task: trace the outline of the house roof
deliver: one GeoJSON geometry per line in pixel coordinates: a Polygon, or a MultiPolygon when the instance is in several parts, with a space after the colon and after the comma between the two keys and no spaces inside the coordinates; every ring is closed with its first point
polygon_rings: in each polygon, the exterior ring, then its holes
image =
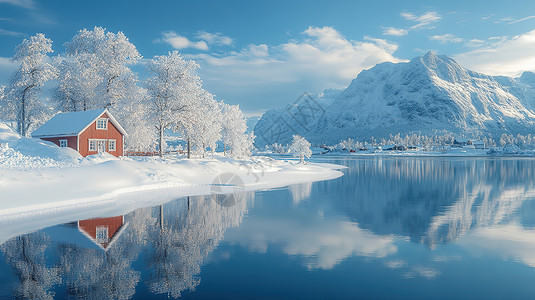
{"type": "Polygon", "coordinates": [[[51,137],[72,136],[76,136],[86,129],[104,113],[108,115],[110,120],[123,135],[127,135],[125,131],[107,109],[101,109],[97,110],[91,110],[58,114],[32,133],[32,137],[51,137]]]}

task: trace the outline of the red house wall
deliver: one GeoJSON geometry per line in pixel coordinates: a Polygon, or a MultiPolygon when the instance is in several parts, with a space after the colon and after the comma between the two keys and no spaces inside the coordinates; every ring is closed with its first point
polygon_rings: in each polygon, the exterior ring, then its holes
{"type": "Polygon", "coordinates": [[[45,138],[40,138],[43,140],[52,142],[58,146],[60,146],[60,140],[67,140],[67,146],[75,150],[79,150],[77,148],[77,143],[78,137],[76,136],[72,136],[70,137],[63,137],[45,138]]]}
{"type": "MultiPolygon", "coordinates": [[[[116,151],[106,151],[115,156],[123,156],[123,136],[119,130],[115,127],[111,121],[108,122],[108,130],[96,130],[96,120],[84,131],[79,135],[79,151],[82,156],[92,155],[98,153],[98,151],[89,151],[89,139],[116,139],[116,151]]],[[[99,118],[108,118],[107,114],[105,113],[99,118]]]]}

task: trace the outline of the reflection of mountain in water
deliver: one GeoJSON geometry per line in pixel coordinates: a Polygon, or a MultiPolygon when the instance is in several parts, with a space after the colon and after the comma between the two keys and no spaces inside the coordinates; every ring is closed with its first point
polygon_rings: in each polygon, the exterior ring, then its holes
{"type": "Polygon", "coordinates": [[[51,298],[55,295],[49,290],[62,281],[66,288],[66,298],[113,299],[125,299],[133,296],[141,278],[148,278],[147,284],[153,293],[165,293],[174,298],[179,297],[182,291],[195,288],[200,282],[200,271],[204,258],[214,250],[222,239],[226,229],[230,227],[238,226],[245,213],[247,200],[230,207],[223,207],[208,195],[177,201],[157,207],[140,209],[123,216],[86,220],[57,226],[35,233],[28,234],[9,240],[1,246],[8,263],[10,263],[19,279],[17,295],[23,298],[51,298]],[[146,253],[147,265],[151,272],[145,276],[133,268],[133,263],[139,258],[142,251],[146,253]],[[45,251],[51,251],[51,255],[44,256],[45,251]]]}
{"type": "Polygon", "coordinates": [[[443,160],[419,158],[408,158],[388,159],[378,158],[376,159],[357,160],[350,162],[355,164],[340,181],[337,206],[361,226],[379,234],[397,234],[409,236],[413,242],[424,242],[430,245],[443,242],[451,242],[475,226],[488,226],[508,220],[516,209],[520,207],[525,199],[535,195],[534,185],[535,161],[529,160],[452,159],[448,158],[443,160]]]}

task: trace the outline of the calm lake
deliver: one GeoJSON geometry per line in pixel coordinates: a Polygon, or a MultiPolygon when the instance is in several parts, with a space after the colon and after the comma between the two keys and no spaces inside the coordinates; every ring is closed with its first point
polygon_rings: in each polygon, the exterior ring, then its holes
{"type": "Polygon", "coordinates": [[[0,246],[0,298],[113,299],[223,298],[234,299],[326,298],[487,299],[535,299],[535,160],[519,158],[355,158],[333,158],[320,161],[345,165],[344,176],[334,180],[295,185],[275,190],[212,196],[182,198],[159,206],[142,208],[120,216],[101,216],[88,214],[84,219],[58,225],[10,239],[0,246]]]}

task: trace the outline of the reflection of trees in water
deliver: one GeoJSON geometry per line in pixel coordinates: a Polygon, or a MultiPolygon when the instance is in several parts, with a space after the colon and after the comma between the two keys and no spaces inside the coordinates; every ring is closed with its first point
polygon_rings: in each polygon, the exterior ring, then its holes
{"type": "Polygon", "coordinates": [[[153,271],[150,281],[150,289],[156,293],[166,293],[175,298],[179,297],[182,291],[194,288],[200,284],[200,271],[204,258],[214,250],[222,239],[227,228],[238,226],[242,219],[246,208],[246,201],[239,202],[234,206],[228,207],[219,205],[214,196],[202,196],[189,199],[187,207],[185,212],[176,217],[170,216],[169,211],[172,215],[176,209],[161,210],[160,226],[151,227],[154,231],[152,245],[152,250],[149,255],[148,265],[153,271]]]}
{"type": "Polygon", "coordinates": [[[54,294],[51,290],[54,285],[59,284],[61,280],[57,268],[47,266],[45,256],[45,252],[49,244],[49,242],[43,234],[37,233],[32,233],[14,238],[1,245],[1,249],[5,256],[7,263],[11,264],[16,275],[20,281],[16,290],[17,298],[32,299],[53,299],[54,294]]]}
{"type": "Polygon", "coordinates": [[[140,209],[125,216],[125,228],[124,232],[113,245],[105,251],[98,249],[88,249],[72,244],[58,244],[59,263],[66,288],[67,297],[97,299],[127,299],[133,296],[140,278],[140,272],[133,269],[132,264],[147,243],[147,228],[154,225],[156,219],[152,217],[151,209],[140,209]]]}
{"type": "Polygon", "coordinates": [[[304,183],[290,185],[288,188],[290,192],[292,197],[293,203],[295,205],[299,204],[302,201],[310,197],[310,196],[312,189],[312,182],[306,182],[304,183]]]}
{"type": "Polygon", "coordinates": [[[67,289],[66,294],[75,298],[94,299],[127,299],[134,295],[136,286],[139,281],[140,276],[139,272],[132,269],[131,262],[137,257],[137,253],[121,247],[113,247],[108,251],[105,252],[97,249],[85,249],[70,245],[61,245],[59,249],[61,257],[60,264],[67,289]]]}
{"type": "Polygon", "coordinates": [[[364,228],[368,228],[379,234],[399,234],[409,236],[412,241],[433,244],[452,241],[474,226],[484,226],[498,223],[510,218],[512,214],[533,191],[535,170],[535,161],[518,159],[460,159],[450,158],[440,159],[410,158],[388,159],[379,158],[353,161],[355,165],[340,182],[339,190],[338,205],[364,228]]]}
{"type": "MultiPolygon", "coordinates": [[[[221,206],[209,196],[192,198],[188,201],[177,201],[158,207],[140,209],[125,215],[126,228],[111,247],[105,251],[97,248],[91,249],[75,244],[59,242],[55,248],[43,233],[39,232],[17,237],[8,241],[1,246],[7,262],[11,264],[20,281],[20,287],[16,290],[23,298],[50,299],[55,295],[51,291],[55,285],[61,282],[66,286],[66,298],[111,299],[127,299],[133,296],[142,277],[140,272],[133,268],[133,264],[144,249],[148,249],[148,268],[152,269],[148,284],[154,293],[167,293],[174,298],[179,297],[182,291],[195,288],[200,282],[200,271],[204,258],[215,249],[223,237],[225,230],[230,227],[238,226],[242,219],[246,209],[247,201],[243,201],[234,206],[228,207],[221,206]],[[46,261],[44,251],[57,251],[58,261],[46,261]]],[[[59,226],[76,226],[71,224],[59,226]]],[[[74,227],[72,232],[77,233],[74,227]]]]}

